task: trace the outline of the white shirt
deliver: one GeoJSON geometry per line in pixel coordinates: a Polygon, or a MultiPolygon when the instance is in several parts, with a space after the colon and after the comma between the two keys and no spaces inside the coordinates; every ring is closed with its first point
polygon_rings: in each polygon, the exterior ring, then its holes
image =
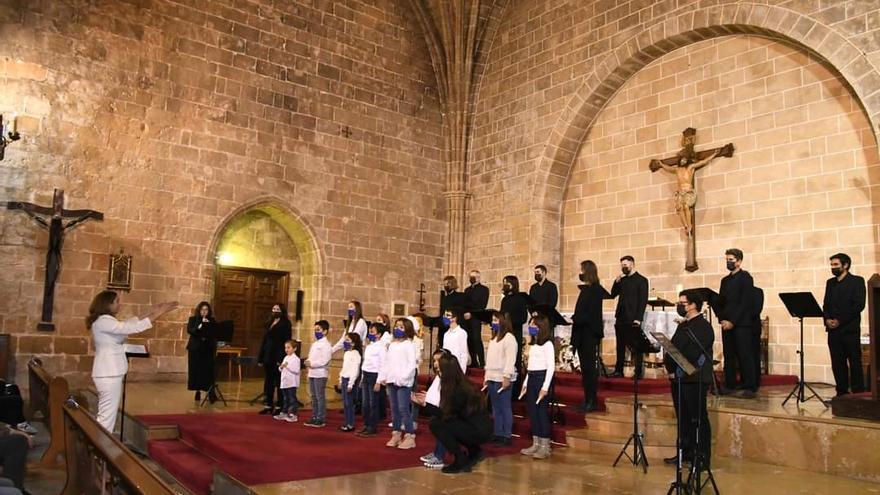
{"type": "Polygon", "coordinates": [[[378,381],[381,383],[392,384],[404,387],[410,387],[414,384],[416,367],[415,352],[415,348],[411,340],[395,340],[390,344],[382,367],[379,373],[378,381]]]}
{"type": "Polygon", "coordinates": [[[416,353],[416,369],[421,363],[422,359],[422,355],[424,348],[424,342],[422,338],[415,336],[412,340],[415,347],[416,353]]]}
{"type": "Polygon", "coordinates": [[[362,318],[356,322],[352,322],[349,326],[347,330],[332,347],[332,352],[334,353],[344,348],[343,343],[347,333],[357,333],[360,337],[362,342],[366,342],[366,335],[368,331],[367,325],[364,319],[362,318]]]}
{"type": "Polygon", "coordinates": [[[467,343],[468,337],[466,331],[459,325],[454,328],[450,328],[444,335],[442,347],[450,351],[457,359],[463,372],[466,372],[466,368],[469,361],[469,356],[467,343]]]}
{"type": "Polygon", "coordinates": [[[514,336],[508,332],[499,342],[494,337],[490,340],[486,355],[485,370],[485,381],[501,382],[505,376],[514,382],[516,378],[516,370],[515,366],[517,350],[517,343],[514,336]]]}
{"type": "MultiPolygon", "coordinates": [[[[555,349],[552,340],[549,340],[542,345],[530,345],[527,368],[528,371],[547,371],[542,386],[542,390],[548,391],[555,369],[555,349]]],[[[526,377],[523,387],[526,387],[528,376],[526,377]]]]}
{"type": "Polygon", "coordinates": [[[280,384],[280,388],[285,389],[299,386],[301,375],[301,359],[296,354],[292,353],[290,355],[286,355],[282,362],[283,368],[279,367],[281,375],[280,384]]]}
{"type": "Polygon", "coordinates": [[[382,334],[382,336],[379,341],[385,345],[386,349],[389,346],[393,339],[392,333],[391,331],[387,331],[382,334]]]}
{"type": "Polygon", "coordinates": [[[343,364],[340,373],[340,384],[343,378],[348,378],[350,387],[354,385],[354,382],[360,377],[360,367],[362,359],[360,353],[353,349],[352,349],[345,352],[343,356],[343,364]]]}
{"type": "Polygon", "coordinates": [[[428,389],[426,393],[425,400],[427,404],[431,404],[437,407],[440,407],[440,392],[441,380],[439,376],[435,376],[428,389]]]}
{"type": "Polygon", "coordinates": [[[100,315],[92,324],[91,328],[95,353],[92,370],[92,377],[113,377],[125,375],[128,370],[128,363],[125,354],[123,345],[128,335],[142,332],[152,327],[150,318],[140,319],[134,317],[122,322],[110,314],[100,315]]]}
{"type": "Polygon", "coordinates": [[[308,358],[308,378],[327,378],[329,374],[329,367],[332,356],[332,350],[330,345],[325,336],[312,344],[309,351],[308,358]]]}
{"type": "Polygon", "coordinates": [[[361,368],[363,372],[379,373],[383,364],[387,350],[386,345],[378,340],[375,342],[370,342],[364,350],[363,359],[361,368]]]}

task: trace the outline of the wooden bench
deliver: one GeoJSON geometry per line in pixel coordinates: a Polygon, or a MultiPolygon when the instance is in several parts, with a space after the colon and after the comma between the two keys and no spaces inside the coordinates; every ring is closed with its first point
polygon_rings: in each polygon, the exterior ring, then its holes
{"type": "Polygon", "coordinates": [[[38,463],[40,467],[54,467],[64,464],[64,432],[63,405],[69,395],[69,387],[66,379],[56,376],[52,376],[43,368],[42,363],[38,358],[34,357],[28,362],[29,407],[32,415],[37,412],[41,414],[42,420],[49,430],[50,443],[38,463]]]}
{"type": "Polygon", "coordinates": [[[114,436],[99,425],[96,420],[74,398],[69,398],[63,405],[64,434],[67,463],[67,479],[62,495],[74,495],[108,493],[134,495],[172,495],[181,493],[162,479],[114,436]]]}

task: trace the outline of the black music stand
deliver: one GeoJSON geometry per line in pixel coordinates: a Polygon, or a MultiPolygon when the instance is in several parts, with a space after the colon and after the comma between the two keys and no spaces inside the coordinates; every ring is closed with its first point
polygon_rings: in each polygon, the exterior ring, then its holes
{"type": "Polygon", "coordinates": [[[791,316],[799,319],[800,337],[798,353],[800,358],[800,372],[798,381],[782,404],[784,406],[792,397],[796,397],[796,401],[798,405],[816,397],[826,408],[830,405],[805,381],[804,346],[804,318],[824,318],[824,313],[813,295],[809,292],[797,292],[795,293],[780,293],[779,296],[791,316]],[[806,397],[805,388],[809,390],[813,395],[806,397]]]}
{"type": "MultiPolygon", "coordinates": [[[[233,339],[234,328],[233,321],[229,320],[208,323],[205,329],[206,336],[215,342],[220,341],[230,343],[233,339]]],[[[223,402],[224,406],[229,406],[217,382],[217,371],[216,360],[217,352],[215,347],[213,359],[215,363],[214,370],[214,379],[205,396],[198,407],[203,407],[213,394],[223,402]]]]}
{"type": "MultiPolygon", "coordinates": [[[[633,432],[625,443],[613,464],[615,468],[620,459],[625,456],[629,459],[634,466],[642,465],[644,473],[647,473],[648,467],[648,463],[644,447],[643,433],[639,432],[638,425],[638,410],[640,406],[638,395],[639,374],[635,372],[634,377],[633,420],[633,432]],[[627,452],[627,448],[633,443],[633,455],[631,456],[627,452]]],[[[628,340],[627,346],[630,348],[635,360],[642,360],[645,353],[655,353],[660,350],[646,336],[643,328],[634,326],[628,340]]],[[[638,362],[635,369],[639,369],[638,362]]]]}
{"type": "MultiPolygon", "coordinates": [[[[147,358],[151,356],[144,345],[123,344],[126,360],[133,358],[147,358]]],[[[123,377],[123,386],[121,402],[120,423],[119,439],[123,442],[123,435],[125,412],[126,389],[127,373],[123,377]]]]}

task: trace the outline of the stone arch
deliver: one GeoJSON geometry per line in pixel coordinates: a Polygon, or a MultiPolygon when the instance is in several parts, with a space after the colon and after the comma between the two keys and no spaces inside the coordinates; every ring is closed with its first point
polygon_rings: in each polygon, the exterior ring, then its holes
{"type": "Polygon", "coordinates": [[[206,253],[206,271],[208,275],[209,293],[213,293],[214,273],[218,248],[225,232],[232,222],[246,213],[256,211],[266,214],[283,229],[293,243],[300,257],[300,287],[305,293],[303,312],[304,321],[313,320],[323,312],[322,301],[324,300],[321,293],[325,285],[324,257],[316,236],[310,225],[301,214],[281,199],[274,196],[260,196],[228,213],[215,231],[206,253]]]}
{"type": "Polygon", "coordinates": [[[570,99],[554,125],[538,163],[531,197],[535,200],[530,211],[529,261],[545,260],[559,267],[561,205],[569,176],[580,146],[593,123],[604,107],[631,76],[655,60],[677,49],[699,41],[737,34],[746,34],[766,37],[804,50],[830,66],[848,84],[861,105],[874,132],[875,139],[880,143],[880,94],[876,91],[880,80],[880,72],[859,49],[838,32],[814,19],[786,8],[750,3],[726,3],[700,9],[689,7],[676,11],[666,18],[647,26],[623,43],[598,63],[570,99]]]}

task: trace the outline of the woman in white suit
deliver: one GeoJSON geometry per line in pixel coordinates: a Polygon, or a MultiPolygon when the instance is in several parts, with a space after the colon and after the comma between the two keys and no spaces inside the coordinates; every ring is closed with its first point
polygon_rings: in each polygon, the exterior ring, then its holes
{"type": "Polygon", "coordinates": [[[125,321],[120,321],[115,318],[120,306],[118,294],[113,291],[102,291],[95,296],[89,308],[89,315],[86,319],[87,327],[92,331],[95,354],[92,375],[98,394],[98,407],[97,422],[111,433],[115,425],[116,416],[122,393],[123,378],[128,369],[128,365],[123,346],[126,336],[144,331],[152,327],[152,321],[177,308],[178,302],[167,302],[153,306],[147,314],[139,318],[133,317],[125,321]]]}

